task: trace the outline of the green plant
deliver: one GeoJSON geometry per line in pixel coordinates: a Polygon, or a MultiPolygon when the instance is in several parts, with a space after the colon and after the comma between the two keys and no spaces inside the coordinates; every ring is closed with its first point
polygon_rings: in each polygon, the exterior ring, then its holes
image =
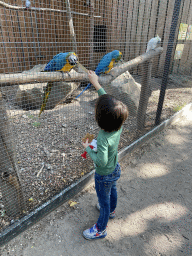
{"type": "Polygon", "coordinates": [[[183,103],[185,104],[179,105],[173,108],[173,111],[176,112],[180,111],[186,104],[187,103],[183,103]]]}
{"type": "Polygon", "coordinates": [[[39,122],[34,122],[32,125],[35,127],[38,127],[42,124],[39,122]]]}
{"type": "Polygon", "coordinates": [[[36,118],[32,115],[28,115],[29,118],[33,119],[36,118]]]}

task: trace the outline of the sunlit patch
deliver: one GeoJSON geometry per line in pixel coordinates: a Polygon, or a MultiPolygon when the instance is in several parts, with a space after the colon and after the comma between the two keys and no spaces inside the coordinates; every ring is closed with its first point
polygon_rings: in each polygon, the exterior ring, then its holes
{"type": "Polygon", "coordinates": [[[163,164],[157,163],[146,163],[148,164],[144,164],[141,168],[139,174],[141,178],[145,179],[159,177],[166,175],[169,173],[168,169],[163,164]]]}
{"type": "MultiPolygon", "coordinates": [[[[189,104],[182,109],[183,113],[182,114],[183,117],[184,115],[187,120],[192,120],[192,113],[191,106],[192,108],[192,103],[189,104]]],[[[176,122],[178,123],[179,126],[180,119],[179,118],[176,122]]]]}
{"type": "Polygon", "coordinates": [[[147,222],[144,218],[143,220],[142,214],[141,212],[137,212],[135,213],[130,215],[121,225],[120,229],[121,233],[123,233],[124,236],[137,236],[139,234],[144,233],[147,228],[147,222]]]}
{"type": "Polygon", "coordinates": [[[181,144],[185,143],[185,141],[184,137],[183,137],[177,133],[176,135],[178,136],[171,136],[173,135],[166,136],[166,139],[169,143],[177,145],[181,145],[181,144]]]}
{"type": "Polygon", "coordinates": [[[149,242],[149,245],[146,247],[152,247],[156,252],[161,253],[166,253],[166,255],[173,255],[174,250],[177,249],[182,246],[184,240],[182,236],[179,234],[175,232],[166,234],[160,234],[153,236],[149,242]]]}
{"type": "Polygon", "coordinates": [[[144,219],[148,220],[155,219],[159,219],[159,221],[166,221],[164,222],[170,221],[174,221],[176,220],[187,213],[188,209],[185,207],[179,204],[172,202],[163,202],[165,203],[153,205],[148,207],[142,211],[141,210],[144,219]]]}
{"type": "MultiPolygon", "coordinates": [[[[187,208],[179,204],[171,202],[164,202],[166,203],[152,205],[140,211],[138,211],[129,215],[128,216],[123,222],[121,220],[120,228],[121,236],[136,236],[145,232],[150,224],[151,222],[156,221],[157,225],[157,226],[162,225],[159,223],[164,223],[174,221],[180,218],[188,212],[187,208]]],[[[113,234],[113,239],[115,235],[116,239],[117,238],[115,234],[113,234]]],[[[118,237],[119,235],[117,231],[118,237]]]]}
{"type": "Polygon", "coordinates": [[[192,111],[190,111],[189,108],[186,112],[186,117],[188,120],[192,120],[192,111]]]}

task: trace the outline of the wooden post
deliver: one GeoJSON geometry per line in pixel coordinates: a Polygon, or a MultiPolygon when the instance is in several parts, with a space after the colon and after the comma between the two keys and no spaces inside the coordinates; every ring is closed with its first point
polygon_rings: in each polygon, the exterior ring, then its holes
{"type": "Polygon", "coordinates": [[[90,0],[90,62],[89,60],[90,65],[90,69],[93,70],[94,68],[93,64],[94,64],[93,58],[94,54],[93,53],[94,45],[93,41],[94,35],[94,1],[92,0],[90,0]]]}
{"type": "Polygon", "coordinates": [[[66,2],[67,13],[68,17],[70,32],[72,42],[73,46],[73,50],[76,54],[77,52],[77,48],[76,37],[73,24],[72,13],[71,15],[70,1],[68,0],[64,1],[66,2]]]}
{"type": "Polygon", "coordinates": [[[151,94],[151,79],[152,61],[150,60],[145,62],[144,62],[142,66],[142,70],[141,87],[141,93],[140,98],[138,111],[137,118],[137,128],[138,130],[142,130],[144,128],[145,122],[146,113],[148,102],[148,100],[151,94]]]}
{"type": "Polygon", "coordinates": [[[14,216],[20,213],[22,213],[25,208],[25,204],[20,181],[17,172],[18,170],[15,157],[15,152],[13,140],[9,123],[2,96],[0,92],[0,128],[1,126],[0,133],[0,164],[1,168],[0,173],[0,184],[3,200],[5,211],[8,216],[14,216]]]}

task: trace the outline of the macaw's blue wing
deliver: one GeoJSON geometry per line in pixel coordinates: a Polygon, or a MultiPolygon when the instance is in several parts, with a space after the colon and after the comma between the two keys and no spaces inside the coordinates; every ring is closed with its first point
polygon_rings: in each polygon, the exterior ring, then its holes
{"type": "MultiPolygon", "coordinates": [[[[95,73],[99,76],[100,74],[110,72],[111,68],[113,68],[114,63],[115,61],[119,61],[122,56],[122,53],[120,51],[116,50],[115,50],[111,52],[106,54],[101,60],[98,65],[96,69],[95,68],[95,73]]],[[[89,88],[91,87],[91,84],[88,84],[87,86],[76,98],[80,97],[81,94],[89,88]]]]}
{"type": "MultiPolygon", "coordinates": [[[[51,71],[49,72],[58,71],[67,72],[71,70],[76,64],[78,60],[78,59],[77,55],[73,52],[67,52],[65,53],[60,53],[54,56],[53,59],[48,62],[44,69],[44,71],[51,71]]],[[[45,109],[48,99],[50,93],[53,85],[53,82],[48,82],[46,87],[42,105],[40,111],[39,116],[39,118],[41,114],[45,109]]]]}
{"type": "Polygon", "coordinates": [[[67,58],[69,53],[61,53],[57,54],[57,55],[53,57],[53,59],[49,61],[47,65],[45,67],[44,71],[50,71],[50,72],[54,71],[58,71],[62,69],[66,64],[67,63],[66,58],[67,58]]]}
{"type": "MultiPolygon", "coordinates": [[[[95,72],[98,76],[102,73],[106,73],[104,72],[107,71],[109,65],[112,59],[112,52],[111,52],[107,54],[102,58],[97,67],[95,70],[95,72]]],[[[76,99],[80,97],[84,92],[85,91],[91,87],[92,85],[90,82],[84,90],[83,88],[83,90],[76,98],[76,99]]]]}
{"type": "Polygon", "coordinates": [[[96,74],[99,75],[102,73],[105,73],[108,69],[108,67],[113,58],[113,57],[112,53],[114,52],[109,52],[111,53],[106,54],[101,60],[98,65],[95,71],[96,74]]]}

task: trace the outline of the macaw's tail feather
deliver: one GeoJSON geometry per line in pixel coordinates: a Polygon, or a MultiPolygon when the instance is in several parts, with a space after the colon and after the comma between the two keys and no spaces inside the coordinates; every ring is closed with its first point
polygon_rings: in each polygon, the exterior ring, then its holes
{"type": "Polygon", "coordinates": [[[48,82],[45,90],[43,101],[39,114],[39,118],[41,114],[45,109],[48,99],[50,93],[53,85],[53,82],[48,82]]]}
{"type": "Polygon", "coordinates": [[[84,92],[85,91],[90,88],[92,84],[90,82],[85,89],[76,97],[76,99],[80,97],[84,92]]]}

